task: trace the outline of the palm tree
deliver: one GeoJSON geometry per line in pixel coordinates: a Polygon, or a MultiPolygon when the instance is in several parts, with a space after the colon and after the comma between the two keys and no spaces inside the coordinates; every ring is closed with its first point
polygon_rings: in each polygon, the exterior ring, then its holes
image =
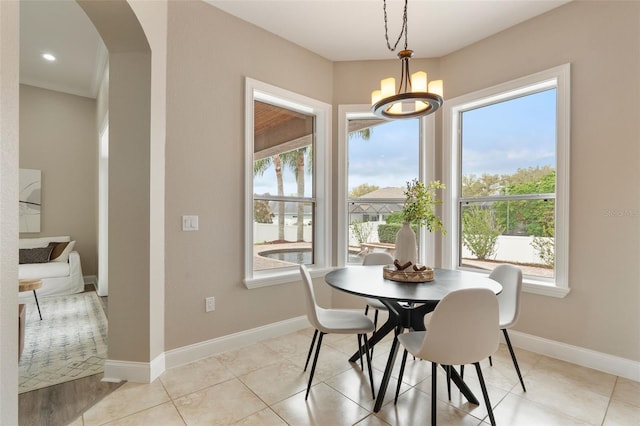
{"type": "Polygon", "coordinates": [[[371,139],[370,138],[373,130],[371,127],[367,128],[366,128],[349,132],[348,137],[351,138],[357,136],[366,141],[371,139]]]}
{"type": "MultiPolygon", "coordinates": [[[[282,173],[282,161],[279,154],[274,155],[274,156],[254,161],[253,172],[255,176],[262,176],[267,169],[273,164],[275,169],[277,182],[277,195],[280,197],[284,195],[284,189],[282,173]]],[[[277,201],[278,223],[278,241],[284,241],[285,237],[284,233],[285,205],[284,201],[277,201]]]]}
{"type": "MultiPolygon", "coordinates": [[[[289,167],[294,173],[297,185],[297,193],[298,197],[303,197],[305,188],[304,171],[305,173],[305,155],[308,151],[308,147],[304,147],[296,150],[287,152],[282,154],[282,160],[283,164],[289,167]]],[[[297,206],[297,233],[296,240],[300,242],[304,241],[304,204],[298,201],[297,206]]]]}

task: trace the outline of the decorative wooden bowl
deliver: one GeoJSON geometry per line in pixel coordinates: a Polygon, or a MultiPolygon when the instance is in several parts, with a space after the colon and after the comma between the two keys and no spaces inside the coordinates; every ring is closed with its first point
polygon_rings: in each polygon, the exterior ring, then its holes
{"type": "Polygon", "coordinates": [[[429,267],[422,271],[416,271],[411,267],[410,267],[403,271],[399,271],[394,265],[387,265],[383,267],[383,277],[393,281],[414,283],[434,281],[434,272],[433,268],[429,267]]]}

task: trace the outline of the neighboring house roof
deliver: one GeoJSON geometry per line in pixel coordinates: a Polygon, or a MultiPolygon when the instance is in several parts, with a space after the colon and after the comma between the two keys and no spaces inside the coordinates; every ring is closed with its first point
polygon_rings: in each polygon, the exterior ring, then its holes
{"type": "Polygon", "coordinates": [[[383,188],[380,188],[368,193],[361,196],[360,198],[371,198],[390,199],[396,198],[404,200],[405,199],[404,188],[400,187],[387,187],[383,188]]]}
{"type": "Polygon", "coordinates": [[[388,187],[384,188],[380,188],[353,200],[358,200],[358,202],[353,202],[349,204],[349,213],[365,213],[370,214],[389,213],[401,211],[403,207],[405,197],[404,188],[396,187],[388,187]],[[373,199],[398,199],[398,203],[368,203],[367,200],[371,200],[373,199]]]}

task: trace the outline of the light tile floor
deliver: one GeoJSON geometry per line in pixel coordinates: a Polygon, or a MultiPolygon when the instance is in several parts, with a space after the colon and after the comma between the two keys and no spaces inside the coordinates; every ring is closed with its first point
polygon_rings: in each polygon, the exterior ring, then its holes
{"type": "MultiPolygon", "coordinates": [[[[347,359],[357,348],[355,336],[326,335],[324,340],[312,389],[306,402],[304,397],[308,376],[303,369],[313,329],[304,330],[257,343],[243,349],[222,354],[169,370],[151,384],[126,383],[76,420],[73,426],[110,425],[357,425],[365,426],[429,424],[430,414],[431,370],[430,363],[409,358],[397,406],[393,402],[401,357],[399,353],[382,409],[374,414],[367,375],[361,372],[359,364],[350,364],[347,359]]],[[[485,361],[482,366],[497,424],[507,426],[629,425],[640,426],[640,383],[518,349],[516,351],[527,389],[526,393],[522,391],[506,347],[502,344],[493,358],[493,368],[485,361]]],[[[439,425],[489,425],[486,407],[470,404],[453,388],[451,402],[447,397],[444,373],[439,368],[437,416],[439,425]]],[[[386,339],[374,348],[374,382],[379,386],[392,340],[386,339]]],[[[468,366],[465,372],[465,381],[482,402],[481,392],[474,367],[468,366]]]]}

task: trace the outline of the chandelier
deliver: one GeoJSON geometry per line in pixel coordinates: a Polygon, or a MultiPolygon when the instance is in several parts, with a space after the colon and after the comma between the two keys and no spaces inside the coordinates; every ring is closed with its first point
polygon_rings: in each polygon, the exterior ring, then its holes
{"type": "Polygon", "coordinates": [[[394,53],[399,42],[404,34],[404,49],[398,53],[402,67],[399,86],[396,92],[395,78],[391,77],[381,80],[380,89],[373,91],[371,95],[372,111],[377,117],[389,119],[402,119],[419,117],[433,113],[443,105],[443,80],[430,81],[427,85],[427,73],[420,71],[410,74],[409,63],[414,51],[408,49],[407,20],[407,6],[408,0],[404,2],[403,24],[400,34],[393,47],[389,41],[386,4],[386,0],[383,1],[386,46],[394,53]]]}

